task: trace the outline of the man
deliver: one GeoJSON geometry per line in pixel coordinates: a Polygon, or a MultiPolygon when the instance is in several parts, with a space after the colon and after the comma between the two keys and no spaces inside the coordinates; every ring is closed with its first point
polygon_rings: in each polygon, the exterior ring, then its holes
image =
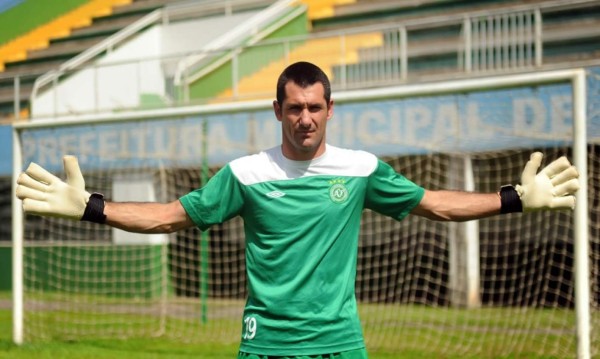
{"type": "Polygon", "coordinates": [[[204,229],[239,215],[244,218],[249,292],[243,318],[239,358],[306,357],[320,356],[346,359],[367,357],[354,292],[359,228],[362,210],[367,208],[399,220],[410,213],[435,220],[465,221],[503,213],[551,209],[572,209],[576,203],[573,194],[579,187],[576,170],[563,156],[536,174],[542,159],[541,153],[534,153],[524,169],[521,185],[503,187],[499,193],[475,193],[427,190],[408,180],[370,153],[337,148],[326,143],[326,125],[333,115],[334,104],[328,78],[316,65],[300,61],[287,67],[278,79],[276,99],[272,107],[282,130],[282,144],[251,156],[239,158],[226,165],[203,187],[167,204],[105,202],[101,195],[87,193],[76,157],[66,156],[64,160],[67,180],[63,182],[34,163],[18,178],[17,195],[27,213],[103,223],[128,231],[146,233],[171,232],[194,226],[204,229]]]}

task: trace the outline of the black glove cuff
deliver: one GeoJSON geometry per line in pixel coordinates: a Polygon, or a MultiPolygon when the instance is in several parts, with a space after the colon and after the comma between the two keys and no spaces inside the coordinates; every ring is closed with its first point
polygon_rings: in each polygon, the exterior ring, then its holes
{"type": "Polygon", "coordinates": [[[98,193],[93,193],[90,197],[87,204],[82,217],[80,221],[86,221],[103,224],[106,222],[106,215],[104,214],[104,210],[105,204],[103,195],[98,193]]]}
{"type": "Polygon", "coordinates": [[[501,207],[500,212],[502,214],[517,212],[523,212],[522,203],[518,193],[515,188],[511,185],[505,185],[500,188],[501,207]]]}

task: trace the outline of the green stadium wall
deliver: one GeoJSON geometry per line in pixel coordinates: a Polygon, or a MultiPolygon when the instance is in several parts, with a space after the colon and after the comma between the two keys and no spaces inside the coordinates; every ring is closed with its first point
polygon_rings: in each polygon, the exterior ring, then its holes
{"type": "Polygon", "coordinates": [[[12,288],[12,247],[8,246],[8,247],[1,246],[0,249],[0,291],[10,291],[12,288]]]}
{"type": "MultiPolygon", "coordinates": [[[[35,247],[28,247],[24,250],[31,253],[26,256],[27,264],[24,269],[25,275],[25,289],[32,285],[26,281],[34,277],[36,281],[35,288],[48,292],[76,292],[80,294],[100,295],[110,297],[142,298],[147,299],[160,297],[163,293],[161,286],[163,274],[168,273],[168,260],[164,256],[164,245],[138,245],[134,246],[100,245],[71,245],[67,246],[53,245],[35,247]],[[81,271],[85,267],[90,267],[90,271],[81,271]],[[61,262],[59,266],[52,264],[61,262]]],[[[12,287],[12,247],[0,247],[0,291],[10,291],[12,287]]],[[[171,293],[171,287],[169,283],[167,291],[171,293]]]]}

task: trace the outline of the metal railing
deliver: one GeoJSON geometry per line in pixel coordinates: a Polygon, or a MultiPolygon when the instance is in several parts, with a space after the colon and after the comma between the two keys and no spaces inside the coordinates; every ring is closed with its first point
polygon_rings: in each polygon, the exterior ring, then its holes
{"type": "Polygon", "coordinates": [[[259,0],[228,0],[224,1],[214,0],[200,3],[193,2],[169,5],[154,11],[120,31],[88,49],[80,54],[60,65],[58,69],[49,72],[39,77],[35,82],[32,92],[32,98],[36,97],[38,91],[45,86],[53,82],[66,73],[82,67],[86,63],[104,53],[110,53],[113,49],[152,25],[161,24],[168,24],[172,21],[190,18],[195,15],[221,13],[225,15],[230,15],[239,8],[245,9],[251,6],[267,5],[273,1],[259,0]]]}
{"type": "Polygon", "coordinates": [[[466,72],[516,68],[528,66],[542,66],[542,19],[540,9],[534,9],[525,11],[492,15],[481,18],[466,18],[463,25],[463,32],[465,39],[464,67],[466,72]]]}

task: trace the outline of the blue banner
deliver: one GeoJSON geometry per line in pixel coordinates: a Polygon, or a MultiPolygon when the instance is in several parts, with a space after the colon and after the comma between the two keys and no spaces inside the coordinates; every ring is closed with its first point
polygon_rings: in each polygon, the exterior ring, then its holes
{"type": "Polygon", "coordinates": [[[0,125],[0,176],[11,176],[12,172],[12,165],[13,163],[12,158],[13,154],[12,145],[12,127],[7,125],[0,125]]]}
{"type": "MultiPolygon", "coordinates": [[[[539,147],[567,144],[571,142],[573,125],[571,84],[556,84],[543,86],[428,97],[391,99],[363,102],[334,103],[334,116],[328,124],[327,138],[329,143],[343,147],[367,150],[379,156],[436,152],[484,151],[508,148],[539,147]]],[[[235,158],[279,144],[281,140],[281,128],[271,109],[231,114],[212,114],[169,119],[121,122],[106,124],[76,126],[23,131],[22,135],[24,163],[34,161],[52,171],[62,171],[62,156],[66,154],[77,155],[83,169],[126,168],[145,166],[199,166],[203,157],[203,122],[207,121],[207,159],[211,165],[221,165],[235,158]]],[[[598,136],[598,124],[588,124],[590,136],[598,136]]]]}

